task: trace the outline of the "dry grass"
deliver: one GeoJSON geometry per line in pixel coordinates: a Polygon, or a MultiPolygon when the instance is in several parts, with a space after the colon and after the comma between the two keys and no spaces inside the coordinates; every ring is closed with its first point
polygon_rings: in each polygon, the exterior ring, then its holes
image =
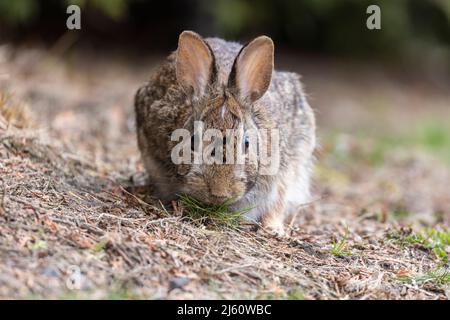
{"type": "Polygon", "coordinates": [[[0,119],[2,126],[13,126],[19,128],[24,128],[28,127],[32,125],[31,115],[27,107],[23,103],[19,103],[11,94],[0,90],[0,119]]]}
{"type": "MultiPolygon", "coordinates": [[[[347,137],[338,143],[323,141],[315,183],[316,201],[299,213],[288,238],[277,239],[251,225],[241,224],[238,228],[206,223],[186,216],[186,200],[164,205],[149,195],[135,143],[129,102],[137,81],[118,70],[120,77],[106,76],[88,88],[83,88],[86,79],[71,82],[70,91],[64,75],[55,76],[37,69],[15,83],[26,98],[29,91],[26,80],[33,78],[33,108],[41,125],[39,131],[8,125],[12,120],[0,117],[0,298],[238,298],[323,299],[442,299],[449,298],[448,265],[440,249],[449,254],[449,245],[444,235],[450,221],[448,184],[450,173],[448,166],[428,153],[405,152],[398,148],[385,152],[382,165],[374,166],[362,151],[367,141],[347,137]],[[74,270],[78,270],[79,289],[71,289],[70,280],[74,270]],[[52,78],[51,91],[42,77],[52,78]],[[404,240],[419,234],[423,236],[416,241],[404,240]],[[121,79],[120,87],[110,79],[121,79]],[[70,96],[75,90],[84,94],[70,96]]],[[[53,70],[61,70],[61,66],[55,65],[53,70]]]]}

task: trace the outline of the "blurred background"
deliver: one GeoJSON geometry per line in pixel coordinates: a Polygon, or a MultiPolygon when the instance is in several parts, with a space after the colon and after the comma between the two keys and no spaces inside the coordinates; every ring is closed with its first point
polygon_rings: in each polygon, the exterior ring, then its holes
{"type": "Polygon", "coordinates": [[[40,41],[51,43],[58,40],[66,31],[66,9],[69,4],[78,4],[82,10],[82,31],[77,34],[77,42],[87,45],[107,44],[113,47],[131,46],[136,49],[169,50],[174,48],[174,40],[182,30],[193,29],[206,36],[218,36],[230,39],[247,40],[259,34],[269,34],[280,47],[316,54],[351,57],[401,58],[411,62],[420,59],[421,64],[448,67],[450,38],[450,0],[400,0],[396,1],[382,0],[306,0],[300,1],[284,0],[280,1],[224,0],[201,1],[197,0],[169,0],[163,1],[133,0],[0,0],[0,25],[2,32],[2,39],[27,42],[40,41]],[[382,10],[382,30],[372,31],[364,27],[367,18],[366,9],[370,4],[377,4],[382,10]]]}
{"type": "Polygon", "coordinates": [[[283,0],[279,1],[223,0],[171,0],[159,1],[125,0],[0,0],[0,89],[4,94],[12,95],[29,110],[36,126],[48,128],[57,139],[93,161],[103,161],[122,172],[131,162],[137,165],[130,171],[140,171],[139,156],[134,141],[133,97],[136,90],[170,51],[175,50],[179,33],[187,28],[206,36],[217,36],[243,43],[263,33],[273,38],[276,45],[276,69],[296,71],[301,74],[309,100],[317,115],[321,147],[318,151],[319,164],[316,174],[318,185],[342,199],[341,193],[354,196],[355,186],[359,183],[358,191],[381,195],[376,199],[369,198],[362,206],[385,204],[392,211],[404,217],[410,213],[421,214],[435,221],[449,219],[447,183],[442,180],[449,172],[450,152],[450,0],[283,0]],[[81,6],[81,30],[66,30],[67,16],[66,9],[70,3],[81,6]],[[366,28],[367,6],[377,4],[381,10],[381,30],[370,30],[366,28]],[[367,179],[372,181],[371,189],[364,183],[367,179]],[[443,175],[435,161],[444,168],[443,175]]]}
{"type": "MultiPolygon", "coordinates": [[[[384,128],[391,122],[394,128],[410,127],[409,119],[437,109],[437,118],[442,119],[441,111],[447,109],[450,78],[450,0],[444,0],[283,0],[279,1],[261,0],[177,0],[154,1],[132,0],[0,0],[0,43],[8,45],[8,49],[4,46],[3,58],[11,62],[14,57],[25,63],[21,70],[29,72],[42,65],[42,54],[46,53],[46,62],[59,60],[71,74],[85,75],[90,71],[90,78],[101,80],[103,71],[98,71],[99,64],[111,71],[121,68],[121,77],[130,76],[130,81],[124,81],[126,87],[133,88],[147,78],[153,67],[169,52],[176,49],[177,38],[180,32],[187,29],[194,30],[204,36],[216,36],[243,42],[262,34],[271,36],[276,44],[276,68],[297,71],[305,77],[305,85],[319,114],[320,121],[339,130],[359,128],[366,130],[381,125],[376,117],[382,115],[384,128]],[[81,7],[81,30],[68,31],[66,26],[67,6],[75,3],[81,7]],[[377,4],[381,10],[381,30],[366,29],[367,6],[377,4]],[[403,113],[401,119],[390,113],[398,110],[403,113]]],[[[14,89],[20,91],[20,84],[14,89]]]]}

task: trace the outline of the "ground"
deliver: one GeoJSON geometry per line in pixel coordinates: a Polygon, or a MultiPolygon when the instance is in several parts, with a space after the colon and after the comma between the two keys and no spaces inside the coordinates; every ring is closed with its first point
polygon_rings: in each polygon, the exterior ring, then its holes
{"type": "Polygon", "coordinates": [[[320,147],[316,152],[317,164],[314,176],[313,200],[299,212],[287,238],[277,238],[244,222],[239,228],[206,224],[189,216],[181,203],[163,204],[148,194],[144,172],[135,141],[132,101],[135,90],[144,82],[160,57],[130,57],[86,51],[71,54],[63,53],[58,46],[49,51],[1,46],[0,55],[0,298],[132,298],[153,299],[158,298],[373,299],[448,299],[450,295],[450,274],[447,256],[450,252],[450,193],[447,188],[450,177],[449,82],[424,80],[413,72],[379,66],[376,62],[360,65],[326,59],[310,59],[291,54],[278,56],[279,66],[301,72],[311,103],[318,116],[320,147]]]}

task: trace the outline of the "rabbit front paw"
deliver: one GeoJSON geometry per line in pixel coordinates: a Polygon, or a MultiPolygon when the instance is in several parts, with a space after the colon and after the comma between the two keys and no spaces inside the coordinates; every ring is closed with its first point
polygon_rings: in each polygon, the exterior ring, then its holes
{"type": "Polygon", "coordinates": [[[279,213],[272,214],[274,213],[268,213],[267,215],[263,216],[262,222],[262,226],[265,230],[266,231],[273,235],[277,237],[282,237],[282,238],[287,236],[286,230],[284,224],[284,220],[283,215],[278,212],[279,213]]]}

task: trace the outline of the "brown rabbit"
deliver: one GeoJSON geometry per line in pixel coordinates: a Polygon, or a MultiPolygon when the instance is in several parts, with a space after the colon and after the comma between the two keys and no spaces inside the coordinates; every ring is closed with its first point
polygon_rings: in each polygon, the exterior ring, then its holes
{"type": "MultiPolygon", "coordinates": [[[[284,234],[284,222],[286,217],[298,210],[301,205],[309,201],[309,188],[315,143],[315,120],[313,112],[306,100],[298,75],[294,73],[273,71],[274,44],[271,39],[265,36],[258,37],[245,46],[215,38],[202,39],[198,34],[185,30],[179,37],[178,50],[171,54],[153,75],[148,83],[138,90],[135,99],[138,143],[149,178],[156,186],[160,196],[167,199],[179,194],[188,194],[206,203],[217,204],[233,198],[232,209],[253,208],[245,215],[248,219],[261,222],[263,226],[279,234],[284,234]],[[243,129],[244,135],[242,139],[230,140],[246,157],[250,146],[245,131],[256,130],[259,142],[271,146],[277,143],[278,171],[269,173],[265,172],[257,154],[257,163],[173,163],[173,149],[177,144],[172,135],[176,129],[185,128],[196,142],[193,125],[197,121],[201,122],[205,129],[216,129],[223,133],[230,129],[243,129]],[[277,141],[261,134],[263,130],[279,133],[277,141]]],[[[199,151],[194,148],[193,154],[199,151]]]]}

